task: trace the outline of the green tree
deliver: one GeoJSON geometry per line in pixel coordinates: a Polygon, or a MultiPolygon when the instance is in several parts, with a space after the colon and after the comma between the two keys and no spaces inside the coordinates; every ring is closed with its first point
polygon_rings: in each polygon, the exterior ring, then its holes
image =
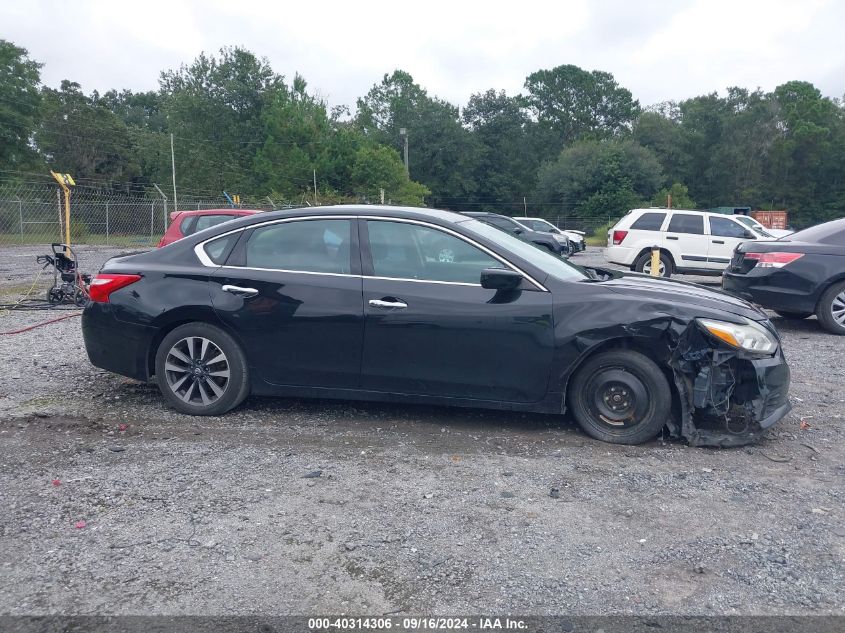
{"type": "Polygon", "coordinates": [[[537,193],[542,200],[559,201],[563,210],[586,216],[618,216],[652,198],[665,179],[659,161],[652,151],[630,140],[593,141],[579,141],[563,150],[555,162],[544,164],[539,171],[537,193]]]}
{"type": "MultiPolygon", "coordinates": [[[[512,213],[523,207],[521,201],[533,188],[539,163],[539,157],[532,147],[532,122],[520,97],[508,97],[504,91],[498,92],[492,89],[482,93],[472,95],[463,113],[463,120],[476,142],[477,150],[473,164],[472,176],[477,185],[477,190],[470,200],[469,209],[512,213]]],[[[460,209],[461,205],[451,206],[460,209]]]]}
{"type": "Polygon", "coordinates": [[[655,194],[651,200],[651,206],[660,207],[668,205],[670,194],[672,208],[689,209],[696,209],[696,202],[689,196],[689,192],[687,187],[681,183],[675,182],[669,188],[665,187],[661,189],[655,194]]]}
{"type": "Polygon", "coordinates": [[[554,153],[578,140],[611,138],[629,130],[639,110],[639,105],[628,90],[618,85],[612,74],[602,71],[586,71],[574,65],[563,65],[547,70],[538,70],[527,77],[524,86],[527,91],[526,102],[545,133],[541,151],[554,153]]]}
{"type": "Polygon", "coordinates": [[[202,53],[188,66],[161,73],[160,82],[162,99],[169,130],[176,136],[176,158],[183,180],[190,187],[218,193],[223,190],[249,191],[258,189],[253,167],[256,151],[266,140],[264,112],[276,101],[279,94],[288,91],[282,77],[274,72],[266,59],[260,59],[244,48],[222,48],[217,57],[202,53]]]}
{"type": "Polygon", "coordinates": [[[425,186],[409,180],[402,160],[394,149],[384,146],[361,147],[356,153],[351,175],[353,190],[371,202],[379,201],[381,188],[385,190],[385,200],[393,203],[411,206],[423,206],[425,197],[431,193],[425,186]]]}
{"type": "Polygon", "coordinates": [[[112,181],[116,183],[132,183],[141,172],[135,160],[130,136],[125,124],[110,110],[98,104],[96,96],[90,97],[83,93],[79,84],[63,79],[59,89],[44,88],[42,92],[42,106],[41,119],[34,138],[40,152],[50,167],[55,170],[72,174],[76,178],[83,180],[87,178],[112,181]]]}
{"type": "Polygon", "coordinates": [[[414,82],[411,74],[396,69],[391,75],[385,75],[381,83],[374,86],[357,104],[356,125],[367,137],[378,143],[386,145],[401,152],[404,140],[400,133],[401,128],[407,129],[410,149],[410,175],[412,179],[427,186],[432,191],[432,203],[436,206],[448,206],[456,200],[464,200],[475,192],[476,186],[471,173],[477,148],[471,135],[461,124],[458,108],[435,97],[430,97],[424,89],[414,82]]]}
{"type": "Polygon", "coordinates": [[[39,89],[41,64],[28,58],[28,50],[16,46],[7,40],[0,39],[0,170],[20,170],[28,168],[38,161],[30,143],[31,137],[35,130],[39,115],[40,97],[39,89]]]}

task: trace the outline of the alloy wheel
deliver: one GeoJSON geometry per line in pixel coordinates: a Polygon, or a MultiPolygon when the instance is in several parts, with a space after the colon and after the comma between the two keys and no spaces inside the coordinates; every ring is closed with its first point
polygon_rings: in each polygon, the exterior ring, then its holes
{"type": "MultiPolygon", "coordinates": [[[[665,276],[666,271],[664,262],[660,259],[658,270],[660,277],[665,276]]],[[[642,272],[650,275],[652,270],[650,259],[643,266],[642,272]]]]}
{"type": "Polygon", "coordinates": [[[845,290],[834,297],[831,303],[831,315],[836,322],[841,326],[845,327],[845,290]]]}
{"type": "Polygon", "coordinates": [[[230,369],[228,360],[224,352],[212,341],[204,337],[194,336],[179,340],[170,348],[165,361],[165,371],[168,386],[177,397],[189,404],[207,406],[217,401],[225,393],[230,377],[230,369]]]}

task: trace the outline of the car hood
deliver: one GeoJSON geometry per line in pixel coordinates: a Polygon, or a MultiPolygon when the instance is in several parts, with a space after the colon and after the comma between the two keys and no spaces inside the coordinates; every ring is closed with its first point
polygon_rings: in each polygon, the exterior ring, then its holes
{"type": "Polygon", "coordinates": [[[695,312],[700,309],[701,314],[693,314],[689,316],[718,317],[716,313],[721,312],[757,321],[767,320],[766,314],[748,302],[718,290],[712,289],[696,284],[668,279],[656,278],[639,274],[626,274],[611,280],[600,282],[602,286],[615,292],[633,296],[643,301],[653,302],[663,302],[674,308],[685,307],[686,311],[695,312]]]}

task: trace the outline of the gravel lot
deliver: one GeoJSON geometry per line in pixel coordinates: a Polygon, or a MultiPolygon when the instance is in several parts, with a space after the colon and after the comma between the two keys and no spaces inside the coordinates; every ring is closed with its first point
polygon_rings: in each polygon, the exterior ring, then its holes
{"type": "MultiPolygon", "coordinates": [[[[697,449],[659,440],[640,447],[617,447],[590,440],[569,420],[548,416],[413,406],[254,398],[223,418],[190,418],[166,409],[155,388],[96,370],[87,362],[76,317],[22,334],[0,337],[0,508],[0,614],[313,614],[317,613],[721,614],[845,614],[845,394],[845,339],[823,334],[813,319],[794,323],[775,318],[793,374],[793,411],[761,444],[741,449],[697,449]]],[[[2,249],[2,303],[29,284],[36,269],[18,270],[38,250],[2,249]]],[[[13,312],[0,315],[0,331],[18,329],[56,315],[51,312],[13,312]]],[[[83,268],[92,272],[115,250],[83,250],[83,268]]],[[[574,262],[601,263],[601,249],[592,249],[574,262]]]]}

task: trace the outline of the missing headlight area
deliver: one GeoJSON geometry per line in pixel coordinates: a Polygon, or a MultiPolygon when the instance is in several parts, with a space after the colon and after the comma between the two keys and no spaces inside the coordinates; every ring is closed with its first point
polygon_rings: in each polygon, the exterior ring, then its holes
{"type": "Polygon", "coordinates": [[[711,446],[724,447],[745,445],[757,441],[764,433],[767,418],[779,408],[788,406],[787,393],[789,375],[783,364],[771,362],[765,358],[752,358],[741,350],[717,349],[695,323],[684,324],[674,323],[668,330],[677,337],[669,362],[679,394],[681,420],[680,426],[675,419],[667,424],[672,437],[682,437],[694,446],[711,446]]]}

